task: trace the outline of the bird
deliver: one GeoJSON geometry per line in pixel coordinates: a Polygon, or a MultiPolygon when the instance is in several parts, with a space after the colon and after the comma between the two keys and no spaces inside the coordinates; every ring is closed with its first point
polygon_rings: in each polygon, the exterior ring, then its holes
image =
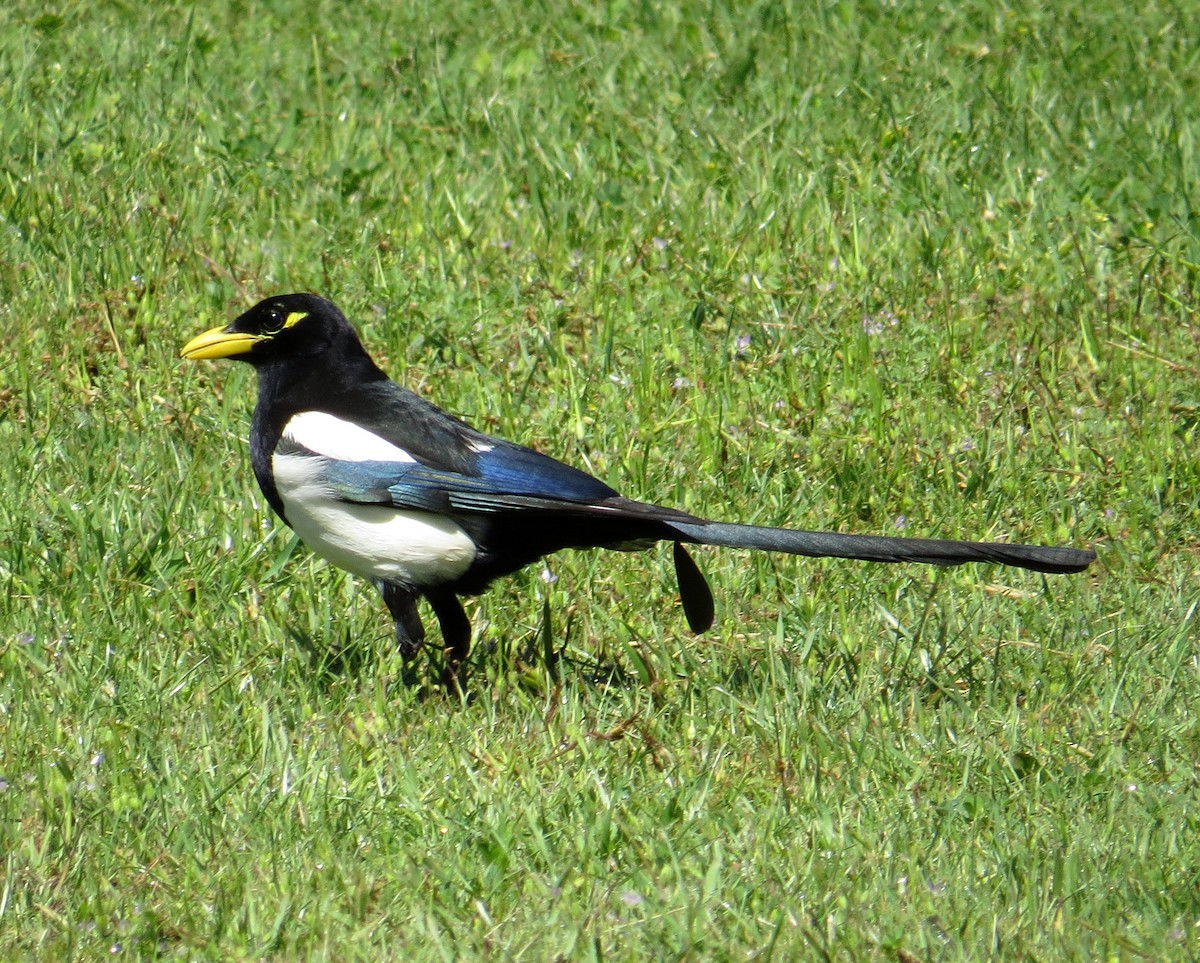
{"type": "Polygon", "coordinates": [[[728,523],[625,497],[603,481],[533,449],[481,432],[389,378],[372,360],[351,323],[332,302],[312,293],[293,293],[264,299],[229,323],[201,333],[181,347],[184,360],[231,359],[248,362],[257,372],[257,395],[249,437],[251,467],[267,503],[312,551],[337,567],[375,583],[390,614],[399,651],[407,662],[419,652],[427,634],[417,605],[424,598],[439,624],[450,679],[468,656],[473,629],[459,598],[481,593],[493,582],[563,548],[641,549],[661,541],[671,541],[683,612],[693,633],[709,630],[716,612],[711,588],[685,546],[702,545],[889,563],[922,563],[944,566],[986,561],[1050,574],[1083,572],[1095,559],[1095,552],[1080,548],[834,533],[728,523]]]}

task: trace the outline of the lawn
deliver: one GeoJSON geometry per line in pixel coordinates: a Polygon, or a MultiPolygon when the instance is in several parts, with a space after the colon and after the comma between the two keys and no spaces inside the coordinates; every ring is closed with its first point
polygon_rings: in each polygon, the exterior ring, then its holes
{"type": "Polygon", "coordinates": [[[0,581],[0,957],[7,959],[632,959],[1096,960],[1200,957],[1200,347],[1197,204],[1200,61],[1196,4],[1091,2],[635,3],[64,2],[0,7],[0,581]],[[337,300],[393,377],[474,424],[583,466],[626,494],[726,520],[845,531],[1092,546],[1100,558],[1086,575],[1061,578],[980,565],[947,570],[697,550],[717,596],[718,622],[704,637],[687,633],[666,545],[643,554],[564,552],[466,603],[477,628],[466,699],[439,690],[436,641],[409,680],[375,591],[313,558],[270,513],[251,477],[246,442],[255,381],[246,366],[180,361],[180,344],[268,294],[311,289],[337,300]]]}

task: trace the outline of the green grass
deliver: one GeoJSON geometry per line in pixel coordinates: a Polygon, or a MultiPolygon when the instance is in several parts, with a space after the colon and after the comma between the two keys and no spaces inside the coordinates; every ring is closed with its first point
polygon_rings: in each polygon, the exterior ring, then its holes
{"type": "Polygon", "coordinates": [[[1200,662],[1197,647],[1200,506],[1197,179],[1200,67],[1195,5],[923,3],[499,4],[65,2],[53,8],[19,1],[0,8],[0,517],[0,956],[7,958],[357,959],[1152,959],[1200,957],[1200,662]],[[669,554],[565,553],[468,603],[478,628],[466,703],[404,682],[385,611],[369,589],[295,549],[256,491],[246,459],[252,372],[177,360],[180,343],[264,295],[301,288],[335,297],[394,376],[474,423],[583,465],[628,494],[731,520],[867,532],[1092,544],[1101,559],[1087,576],[1057,579],[986,567],[944,571],[704,551],[720,610],[712,633],[689,637],[675,597],[669,554]]]}

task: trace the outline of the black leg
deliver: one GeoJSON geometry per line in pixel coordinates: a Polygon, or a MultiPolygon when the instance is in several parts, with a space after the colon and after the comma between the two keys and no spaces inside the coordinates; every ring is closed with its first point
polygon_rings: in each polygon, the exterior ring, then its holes
{"type": "Polygon", "coordinates": [[[434,589],[425,593],[439,623],[446,652],[446,666],[445,681],[457,683],[458,668],[465,660],[469,652],[471,637],[471,625],[459,600],[453,592],[434,589]]]}
{"type": "Polygon", "coordinates": [[[425,631],[417,609],[418,593],[392,583],[380,582],[379,589],[393,619],[399,652],[406,662],[412,660],[424,642],[425,631]]]}

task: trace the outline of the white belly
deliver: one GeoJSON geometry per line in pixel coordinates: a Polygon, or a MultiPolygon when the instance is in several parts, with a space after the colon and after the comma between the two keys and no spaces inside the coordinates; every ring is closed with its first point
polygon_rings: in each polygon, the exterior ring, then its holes
{"type": "Polygon", "coordinates": [[[350,572],[370,579],[393,581],[416,586],[432,586],[450,581],[465,573],[475,558],[475,543],[460,526],[444,516],[426,512],[336,501],[319,479],[321,462],[306,455],[275,455],[272,461],[275,481],[290,524],[309,548],[330,562],[350,572]]]}

